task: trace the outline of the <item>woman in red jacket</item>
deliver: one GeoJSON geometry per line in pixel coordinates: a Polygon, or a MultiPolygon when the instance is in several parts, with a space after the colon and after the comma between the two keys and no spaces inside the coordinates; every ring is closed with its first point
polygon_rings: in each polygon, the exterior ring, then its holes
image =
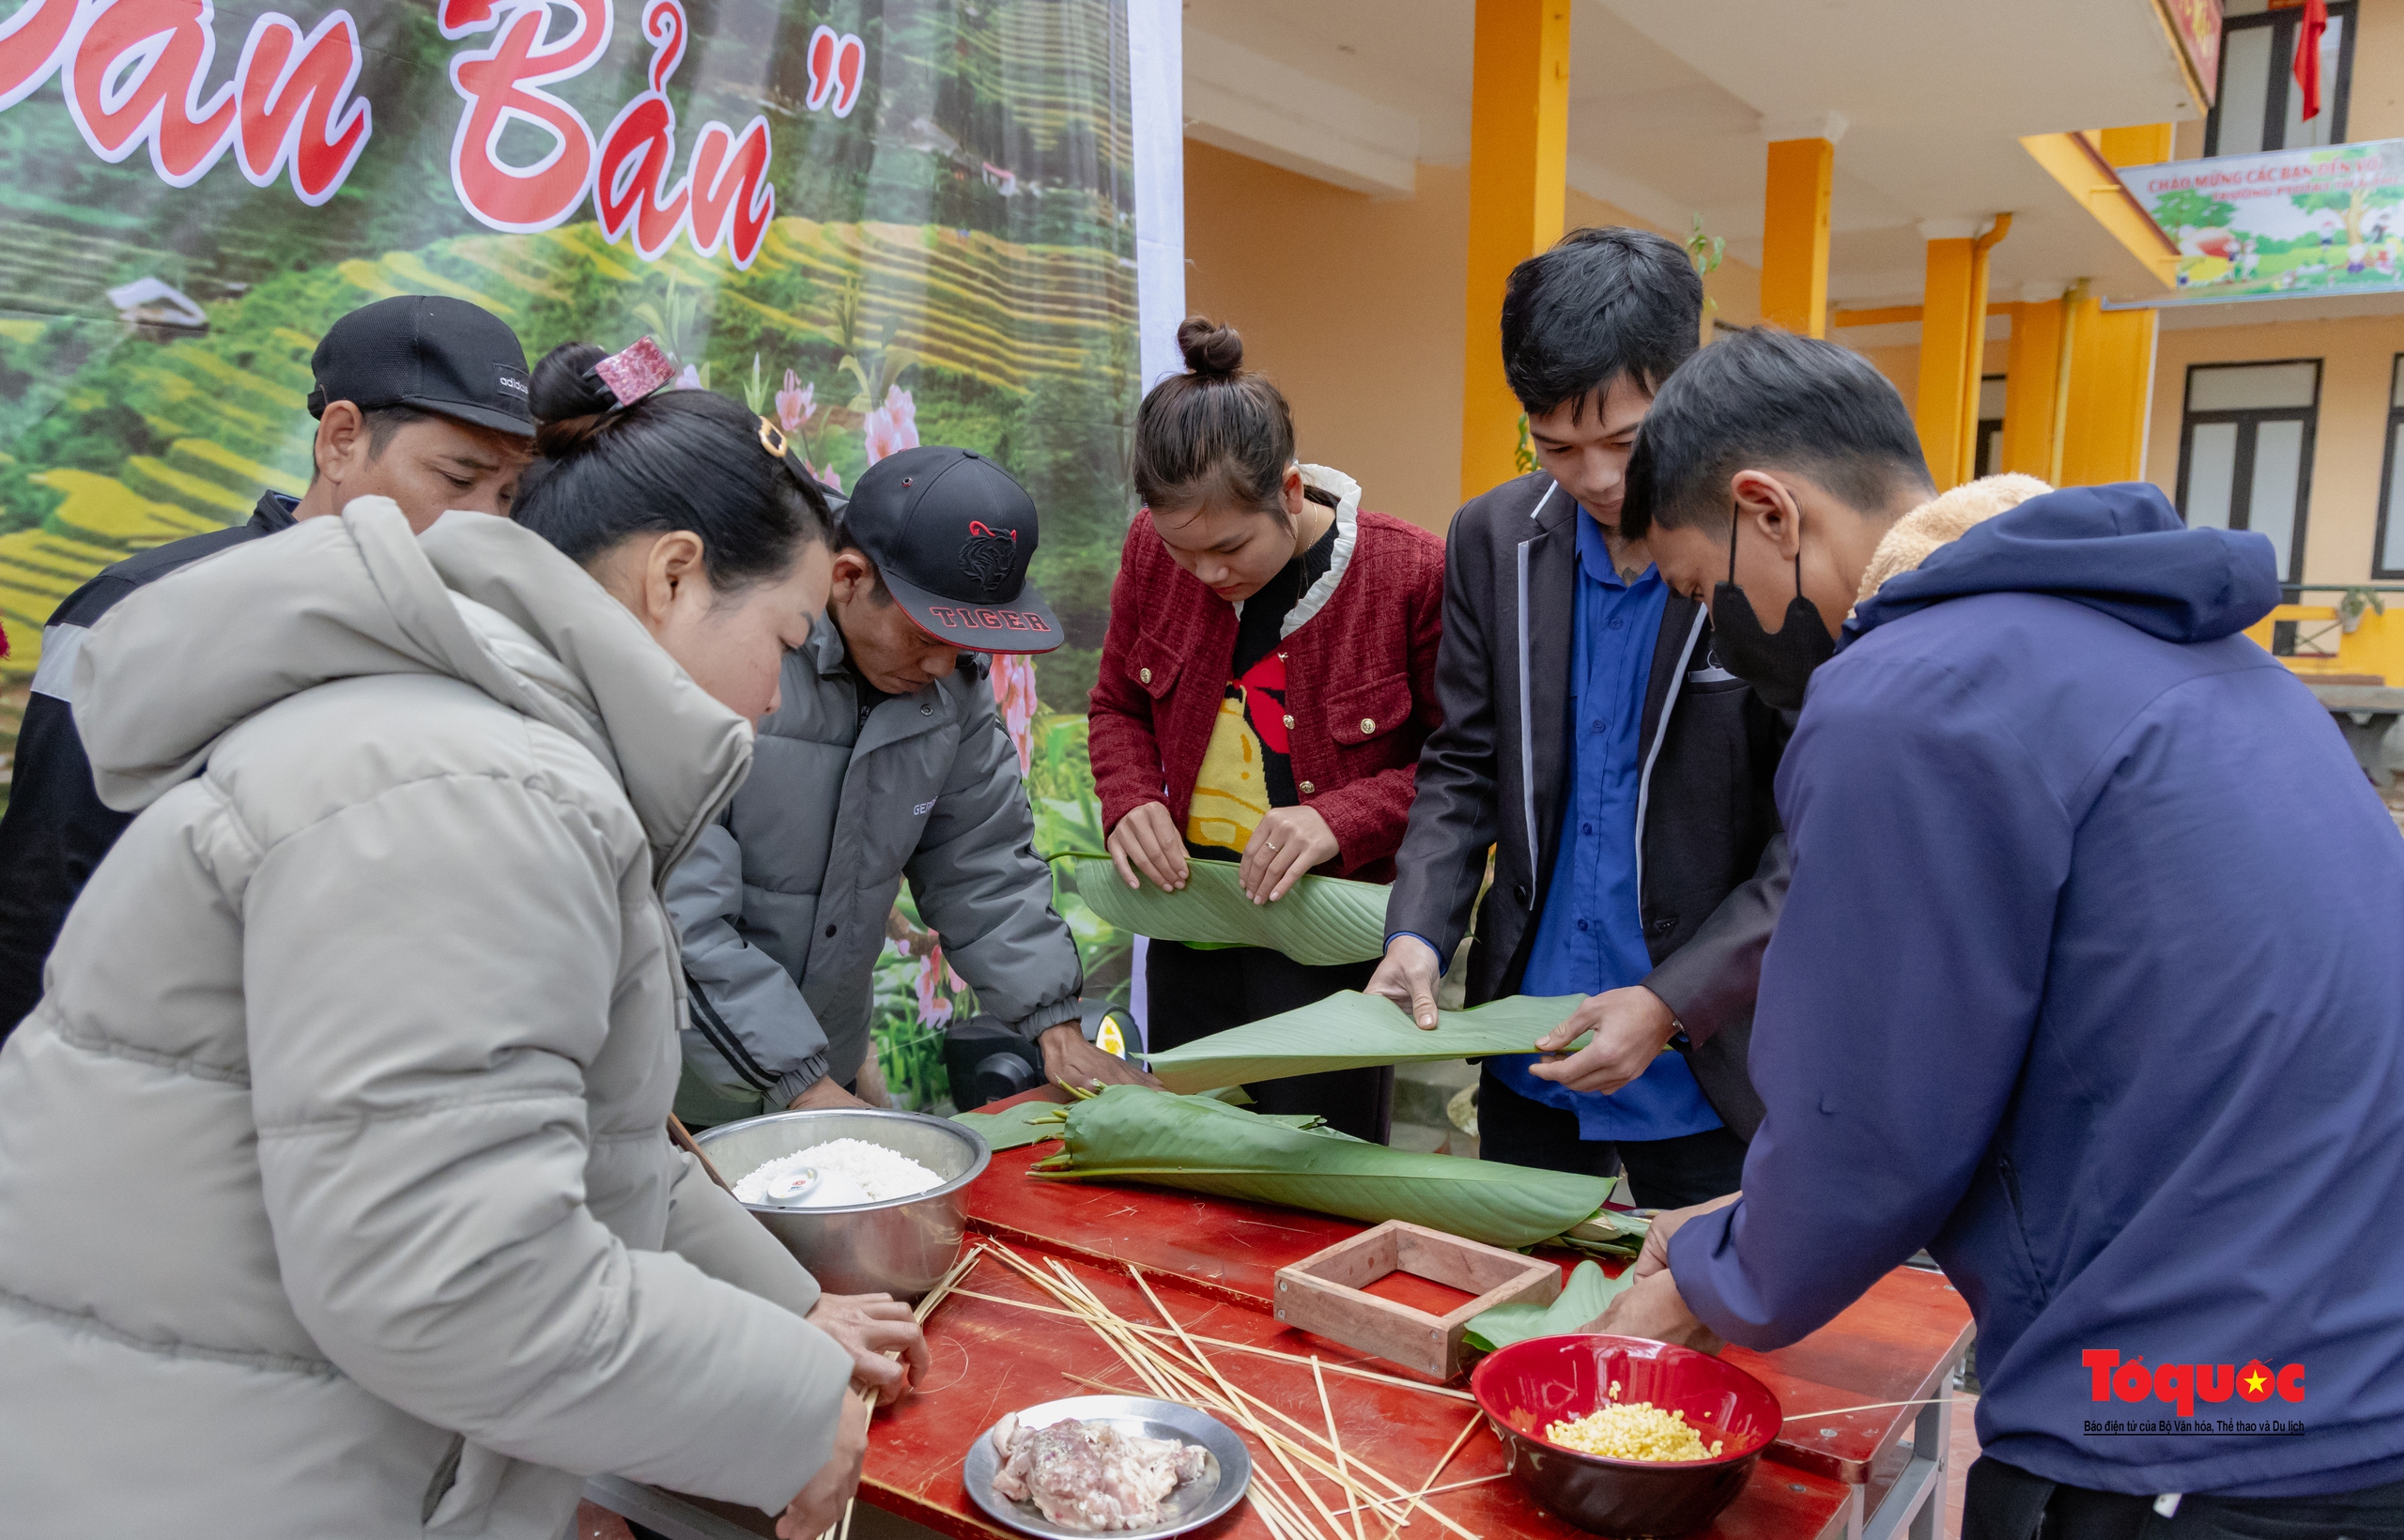
{"type": "MultiPolygon", "coordinates": [[[[1237,332],[1190,317],[1178,331],[1189,370],[1153,388],[1138,410],[1132,472],[1143,503],[1126,540],[1089,718],[1091,757],[1112,856],[1124,882],[1182,887],[1191,858],[1240,861],[1241,888],[1257,903],[1273,903],[1308,871],[1384,883],[1404,833],[1421,745],[1440,722],[1433,681],[1441,621],[1443,548],[1440,538],[1392,516],[1359,512],[1360,487],[1341,472],[1296,463],[1290,408],[1272,383],[1244,369],[1237,332]]],[[[1147,959],[1148,1046],[1160,1050],[1364,986],[1376,962],[1311,967],[1261,948],[1199,949],[1155,939],[1147,959]]],[[[1260,1111],[1318,1113],[1344,1132],[1383,1143],[1388,1134],[1391,1069],[1302,1076],[1249,1087],[1260,1111]]]]}

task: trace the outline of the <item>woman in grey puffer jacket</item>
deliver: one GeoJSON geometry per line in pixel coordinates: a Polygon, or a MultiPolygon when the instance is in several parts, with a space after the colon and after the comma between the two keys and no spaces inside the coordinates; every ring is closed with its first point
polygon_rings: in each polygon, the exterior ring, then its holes
{"type": "Polygon", "coordinates": [[[587,350],[545,361],[535,404],[566,394],[522,524],[454,511],[416,537],[393,503],[377,498],[188,567],[117,607],[92,633],[78,664],[79,727],[107,801],[141,812],[73,908],[48,966],[45,996],[0,1055],[0,1530],[33,1540],[162,1532],[271,1537],[466,1535],[556,1540],[572,1517],[583,1473],[608,1471],[782,1514],[781,1533],[816,1534],[856,1484],[865,1434],[845,1393],[855,1376],[898,1394],[925,1349],[902,1305],[831,1298],[667,1139],[686,993],[659,885],[748,770],[752,719],[772,709],[782,650],[802,643],[827,592],[826,505],[735,402],[689,391],[600,412],[587,350]]]}

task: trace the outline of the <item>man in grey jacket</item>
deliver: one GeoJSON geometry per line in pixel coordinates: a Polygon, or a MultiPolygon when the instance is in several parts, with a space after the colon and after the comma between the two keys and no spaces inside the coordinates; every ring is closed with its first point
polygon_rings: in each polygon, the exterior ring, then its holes
{"type": "Polygon", "coordinates": [[[680,1116],[703,1124],[780,1108],[859,1105],[855,1080],[869,1050],[874,969],[903,878],[950,966],[975,989],[981,1010],[1040,1046],[1048,1076],[1078,1085],[1149,1080],[1086,1039],[1081,1008],[1082,970],[1072,935],[1053,907],[1049,868],[1033,851],[1033,823],[1015,747],[1000,721],[979,654],[1040,654],[1062,644],[1059,624],[1025,578],[1037,545],[1037,509],[1025,491],[994,462],[962,449],[929,446],[890,455],[863,473],[841,518],[846,547],[836,557],[830,602],[809,644],[786,657],[778,708],[761,723],[751,778],[671,876],[668,891],[692,987],[680,1116]]]}

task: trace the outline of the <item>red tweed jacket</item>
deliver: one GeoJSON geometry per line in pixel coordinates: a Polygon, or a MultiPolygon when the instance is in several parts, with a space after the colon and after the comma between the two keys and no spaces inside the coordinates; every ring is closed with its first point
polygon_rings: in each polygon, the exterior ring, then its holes
{"type": "MultiPolygon", "coordinates": [[[[1441,627],[1444,547],[1441,538],[1395,516],[1364,511],[1358,515],[1356,546],[1343,578],[1323,608],[1287,639],[1292,769],[1302,804],[1319,811],[1339,843],[1339,854],[1318,871],[1374,882],[1390,882],[1412,796],[1420,747],[1441,720],[1433,683],[1441,627]]],[[[1110,624],[1090,703],[1090,754],[1106,831],[1143,801],[1163,802],[1180,830],[1230,673],[1238,627],[1236,609],[1176,564],[1145,512],[1133,521],[1113,591],[1110,624]]]]}

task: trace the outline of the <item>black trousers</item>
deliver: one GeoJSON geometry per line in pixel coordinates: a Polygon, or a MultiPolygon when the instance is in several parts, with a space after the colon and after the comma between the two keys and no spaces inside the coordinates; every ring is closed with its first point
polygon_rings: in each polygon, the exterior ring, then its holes
{"type": "Polygon", "coordinates": [[[2248,1499],[2193,1494],[2181,1498],[2172,1517],[2157,1513],[2154,1498],[2061,1486],[1985,1455],[1970,1467],[1965,1485],[1963,1540],[2404,1540],[2404,1482],[2329,1496],[2248,1499]]]}
{"type": "Polygon", "coordinates": [[[1529,1099],[1499,1080],[1489,1063],[1483,1069],[1477,1099],[1481,1159],[1525,1166],[1609,1178],[1625,1167],[1634,1201],[1641,1207],[1662,1209],[1684,1208],[1732,1193],[1741,1188],[1746,1145],[1724,1128],[1666,1139],[1647,1141],[1595,1141],[1581,1139],[1575,1113],[1529,1099]]]}
{"type": "MultiPolygon", "coordinates": [[[[1267,948],[1198,949],[1158,939],[1150,941],[1147,962],[1147,1036],[1148,1048],[1159,1051],[1319,1001],[1341,991],[1362,989],[1375,970],[1376,961],[1333,965],[1305,965],[1267,948]]],[[[1261,1113],[1318,1115],[1342,1132],[1381,1144],[1389,1142],[1394,1070],[1389,1067],[1295,1076],[1244,1086],[1261,1113]]]]}

